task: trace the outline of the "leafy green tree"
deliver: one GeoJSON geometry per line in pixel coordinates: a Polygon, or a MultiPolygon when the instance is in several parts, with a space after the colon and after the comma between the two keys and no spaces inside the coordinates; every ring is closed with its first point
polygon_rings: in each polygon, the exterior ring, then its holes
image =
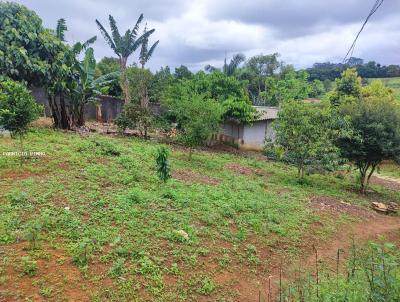
{"type": "MultiPolygon", "coordinates": [[[[283,74],[279,76],[271,76],[266,78],[265,83],[265,91],[261,92],[260,96],[268,105],[277,106],[281,103],[288,100],[303,100],[306,98],[313,96],[317,93],[319,93],[320,86],[316,88],[313,84],[308,81],[308,76],[307,72],[303,71],[296,72],[293,68],[287,68],[283,74]]],[[[317,86],[320,83],[316,83],[317,86]]]]}
{"type": "Polygon", "coordinates": [[[306,170],[326,168],[333,167],[338,155],[337,149],[332,142],[332,138],[335,133],[333,129],[334,123],[330,108],[324,104],[307,104],[292,100],[282,102],[278,120],[274,124],[277,137],[277,143],[285,149],[285,159],[289,162],[294,164],[298,169],[298,177],[303,180],[306,170]]]}
{"type": "Polygon", "coordinates": [[[182,65],[179,67],[175,68],[175,70],[174,74],[175,78],[179,80],[180,79],[191,79],[193,76],[193,74],[186,66],[182,65]]]}
{"type": "Polygon", "coordinates": [[[330,93],[328,97],[332,105],[336,106],[344,102],[351,102],[355,100],[361,96],[362,88],[361,79],[358,75],[356,69],[352,68],[346,70],[342,73],[340,78],[336,79],[335,86],[334,90],[330,93]]]}
{"type": "Polygon", "coordinates": [[[1,78],[0,81],[0,126],[5,129],[11,132],[12,135],[23,135],[27,130],[31,122],[38,118],[42,108],[35,101],[29,90],[21,83],[1,78]]]}
{"type": "Polygon", "coordinates": [[[384,160],[394,160],[400,163],[400,105],[393,100],[393,96],[385,96],[385,86],[375,84],[367,89],[369,96],[361,97],[352,102],[342,103],[338,110],[339,115],[343,117],[349,124],[352,131],[353,135],[345,137],[340,137],[336,142],[341,151],[342,155],[356,165],[360,174],[360,183],[361,191],[365,192],[368,187],[370,179],[377,167],[384,160]]]}
{"type": "Polygon", "coordinates": [[[223,110],[222,119],[224,121],[232,120],[238,123],[248,124],[252,124],[255,120],[257,118],[258,114],[254,108],[249,101],[244,100],[230,97],[222,102],[222,106],[223,110]]]}
{"type": "Polygon", "coordinates": [[[42,109],[35,101],[29,90],[22,84],[9,79],[0,78],[0,128],[3,128],[9,131],[13,137],[19,137],[20,139],[21,152],[23,152],[23,136],[28,129],[31,122],[38,118],[42,109]]]}
{"type": "Polygon", "coordinates": [[[239,76],[240,79],[248,81],[248,87],[250,95],[255,99],[257,99],[261,92],[265,90],[265,78],[274,75],[279,68],[283,65],[278,60],[279,54],[275,53],[270,55],[266,55],[262,54],[249,58],[239,76]]]}
{"type": "MultiPolygon", "coordinates": [[[[105,75],[110,73],[114,73],[120,71],[119,59],[111,57],[103,57],[96,65],[95,77],[98,78],[105,75]]],[[[115,79],[111,81],[109,85],[107,85],[106,93],[111,96],[120,97],[121,97],[122,93],[120,82],[120,78],[115,78],[115,79]]]]}
{"type": "Polygon", "coordinates": [[[130,101],[134,102],[134,103],[139,105],[144,108],[148,108],[149,103],[150,99],[149,94],[149,90],[153,76],[149,70],[136,67],[129,67],[126,72],[126,76],[128,83],[128,87],[129,93],[132,97],[130,101]]]}
{"type": "Polygon", "coordinates": [[[169,150],[165,147],[163,146],[157,149],[156,158],[156,166],[157,174],[160,180],[166,183],[171,176],[170,172],[171,170],[168,158],[169,156],[169,150]]]}
{"type": "Polygon", "coordinates": [[[162,100],[168,89],[173,83],[175,81],[174,77],[171,73],[170,67],[166,66],[167,67],[162,67],[160,70],[155,73],[151,82],[150,81],[149,93],[149,97],[151,102],[158,103],[162,100]]]}
{"type": "Polygon", "coordinates": [[[167,107],[174,115],[178,124],[179,136],[179,140],[184,144],[189,147],[189,160],[192,156],[193,148],[204,145],[219,131],[221,119],[223,111],[222,106],[215,100],[207,98],[204,95],[194,94],[182,95],[181,98],[172,98],[167,101],[167,107]]]}
{"type": "Polygon", "coordinates": [[[110,14],[109,17],[109,23],[111,31],[111,36],[107,31],[101,23],[97,19],[96,22],[100,31],[108,44],[118,57],[119,59],[122,75],[122,86],[126,103],[130,102],[130,98],[128,86],[128,81],[125,72],[127,68],[127,62],[130,55],[138,49],[141,45],[150,35],[154,33],[154,29],[147,31],[139,37],[138,35],[139,27],[143,19],[143,14],[141,14],[138,19],[133,29],[128,29],[125,34],[121,36],[115,20],[110,14]]]}
{"type": "Polygon", "coordinates": [[[146,36],[147,30],[147,28],[145,28],[143,33],[144,37],[143,41],[141,45],[141,48],[139,57],[139,61],[141,65],[141,68],[144,69],[145,65],[150,59],[155,49],[159,43],[159,40],[157,40],[149,49],[149,38],[150,37],[146,36]]]}
{"type": "Polygon", "coordinates": [[[256,112],[250,101],[246,91],[246,82],[237,80],[235,77],[227,76],[218,70],[210,74],[206,74],[202,70],[194,75],[192,79],[184,79],[177,82],[170,86],[166,94],[166,98],[173,99],[187,99],[193,94],[201,95],[206,99],[211,99],[219,103],[225,111],[222,115],[225,120],[233,119],[239,121],[236,119],[241,118],[240,122],[248,123],[255,120],[256,112]]]}
{"type": "Polygon", "coordinates": [[[19,4],[11,2],[0,2],[0,73],[18,81],[26,81],[28,86],[34,85],[39,86],[45,85],[52,80],[49,71],[54,60],[61,57],[66,47],[63,42],[58,39],[54,36],[52,31],[45,29],[42,24],[42,20],[38,17],[36,13],[19,4]]]}

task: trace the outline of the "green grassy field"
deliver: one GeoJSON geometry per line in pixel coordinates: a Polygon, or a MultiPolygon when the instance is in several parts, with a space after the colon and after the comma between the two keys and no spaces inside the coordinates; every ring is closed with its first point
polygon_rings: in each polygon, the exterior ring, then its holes
{"type": "MultiPolygon", "coordinates": [[[[341,226],[358,220],[349,213],[322,211],[312,203],[313,198],[326,197],[366,206],[371,198],[359,194],[355,189],[353,177],[341,178],[317,175],[309,176],[304,184],[297,182],[295,168],[247,155],[238,155],[204,150],[196,152],[190,162],[184,148],[172,146],[171,163],[174,177],[166,184],[160,183],[154,169],[154,154],[160,143],[130,138],[116,138],[93,135],[87,137],[45,129],[34,129],[25,140],[25,151],[45,152],[46,156],[28,159],[21,168],[17,157],[0,156],[0,292],[4,300],[29,301],[53,300],[68,301],[257,301],[260,281],[276,270],[280,259],[290,262],[310,252],[312,243],[327,239],[341,226]]],[[[376,185],[374,194],[381,200],[400,200],[400,193],[376,185]]],[[[16,150],[18,144],[8,139],[1,139],[0,153],[16,150]]]]}
{"type": "Polygon", "coordinates": [[[374,80],[381,80],[385,85],[393,90],[397,100],[400,100],[400,77],[394,77],[392,78],[367,78],[368,82],[370,82],[374,80]]]}

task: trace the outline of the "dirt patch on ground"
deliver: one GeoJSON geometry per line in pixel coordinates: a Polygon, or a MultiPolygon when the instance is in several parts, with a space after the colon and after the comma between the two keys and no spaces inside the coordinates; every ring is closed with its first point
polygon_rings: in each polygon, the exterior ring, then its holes
{"type": "Polygon", "coordinates": [[[332,197],[316,196],[311,199],[312,206],[319,210],[324,211],[328,211],[332,212],[348,214],[354,216],[364,218],[373,218],[377,216],[377,214],[370,210],[361,206],[355,205],[336,199],[332,197]]]}
{"type": "Polygon", "coordinates": [[[221,182],[217,179],[206,175],[202,175],[189,170],[179,170],[172,172],[173,179],[174,178],[180,180],[187,183],[200,183],[208,185],[217,185],[221,182]]]}
{"type": "Polygon", "coordinates": [[[255,168],[246,166],[244,166],[235,163],[225,164],[225,168],[230,170],[236,173],[237,174],[245,175],[250,176],[248,175],[266,176],[269,174],[268,173],[260,169],[255,168]]]}
{"type": "Polygon", "coordinates": [[[21,180],[26,179],[32,177],[40,176],[42,174],[40,173],[36,173],[28,171],[18,171],[12,170],[10,171],[4,172],[0,174],[0,180],[21,180]]]}
{"type": "Polygon", "coordinates": [[[397,180],[385,179],[381,177],[372,176],[370,181],[371,181],[372,184],[375,184],[380,185],[386,188],[397,191],[400,191],[400,179],[398,182],[397,180]]]}
{"type": "Polygon", "coordinates": [[[10,259],[2,267],[4,279],[0,284],[0,301],[23,301],[27,300],[38,301],[43,301],[55,299],[57,297],[62,297],[68,301],[91,301],[90,290],[86,290],[88,285],[79,269],[71,264],[70,257],[66,256],[62,250],[54,249],[43,245],[40,251],[35,252],[38,256],[30,256],[30,259],[34,259],[37,264],[37,270],[35,276],[30,276],[22,274],[23,266],[22,257],[32,253],[27,249],[29,243],[23,242],[1,247],[0,251],[4,259],[10,259]]]}

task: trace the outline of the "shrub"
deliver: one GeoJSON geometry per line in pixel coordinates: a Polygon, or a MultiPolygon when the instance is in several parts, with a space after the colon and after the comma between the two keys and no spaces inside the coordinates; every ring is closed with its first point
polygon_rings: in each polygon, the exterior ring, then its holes
{"type": "Polygon", "coordinates": [[[34,260],[33,260],[28,256],[21,258],[21,264],[22,274],[25,275],[32,277],[32,276],[36,275],[37,271],[37,262],[34,260]]]}
{"type": "Polygon", "coordinates": [[[170,172],[170,166],[168,158],[169,154],[169,150],[168,149],[164,147],[160,147],[157,151],[156,156],[156,166],[157,172],[159,179],[165,183],[171,177],[170,172]]]}
{"type": "Polygon", "coordinates": [[[123,132],[127,129],[137,129],[142,137],[146,138],[153,121],[153,115],[150,109],[146,107],[141,107],[140,105],[133,103],[129,103],[124,106],[123,113],[117,118],[115,122],[119,129],[123,132]]]}
{"type": "Polygon", "coordinates": [[[335,120],[335,115],[332,114],[330,107],[325,105],[306,104],[298,101],[289,101],[283,103],[279,114],[279,118],[274,124],[277,134],[277,143],[284,148],[285,152],[283,159],[287,162],[294,164],[298,169],[298,178],[303,179],[306,171],[309,172],[317,170],[333,169],[339,163],[338,150],[334,145],[332,139],[339,131],[334,130],[335,120]]]}
{"type": "Polygon", "coordinates": [[[26,132],[31,122],[38,118],[41,111],[41,106],[37,105],[33,97],[24,84],[10,80],[0,79],[0,127],[10,131],[13,136],[19,135],[20,136],[26,132]]]}

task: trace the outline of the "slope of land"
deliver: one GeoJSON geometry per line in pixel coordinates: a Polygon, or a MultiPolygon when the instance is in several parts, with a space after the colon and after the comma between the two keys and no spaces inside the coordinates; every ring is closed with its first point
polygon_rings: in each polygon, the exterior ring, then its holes
{"type": "MultiPolygon", "coordinates": [[[[195,153],[190,162],[184,148],[172,146],[171,161],[173,179],[165,184],[160,183],[154,171],[154,154],[160,143],[135,139],[92,135],[84,136],[45,129],[35,129],[25,140],[25,151],[45,152],[46,155],[28,159],[21,167],[18,158],[0,156],[0,275],[0,301],[51,300],[62,297],[66,301],[257,301],[260,290],[265,291],[268,278],[272,274],[275,283],[280,261],[288,267],[297,260],[310,257],[313,245],[330,250],[336,248],[335,242],[350,240],[351,228],[362,241],[398,229],[399,220],[395,217],[378,216],[367,208],[371,201],[400,201],[400,191],[376,184],[367,196],[360,195],[354,186],[354,176],[349,175],[344,178],[317,175],[309,176],[304,184],[297,182],[295,169],[257,157],[204,150],[195,153]],[[367,236],[360,226],[369,222],[375,231],[367,236]],[[379,230],[378,224],[386,227],[379,230]]],[[[17,149],[19,144],[3,138],[0,145],[0,154],[17,149]]]]}

